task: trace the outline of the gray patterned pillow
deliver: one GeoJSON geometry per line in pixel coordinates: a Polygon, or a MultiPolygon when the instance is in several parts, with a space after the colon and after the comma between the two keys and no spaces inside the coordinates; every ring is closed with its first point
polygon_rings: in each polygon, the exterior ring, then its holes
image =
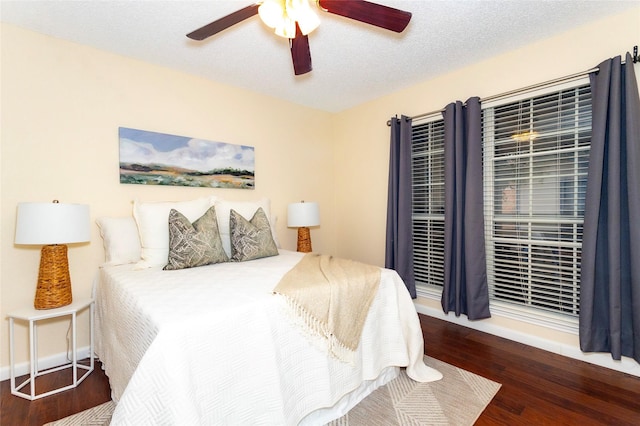
{"type": "Polygon", "coordinates": [[[209,264],[225,262],[229,260],[222,246],[222,242],[219,234],[215,207],[211,206],[204,215],[191,224],[186,217],[175,209],[171,209],[168,220],[169,228],[169,249],[168,262],[163,270],[174,270],[201,266],[209,264]]]}
{"type": "Polygon", "coordinates": [[[244,261],[278,255],[278,250],[271,233],[270,224],[266,215],[262,208],[258,208],[249,222],[232,208],[230,212],[230,232],[232,261],[244,261]]]}

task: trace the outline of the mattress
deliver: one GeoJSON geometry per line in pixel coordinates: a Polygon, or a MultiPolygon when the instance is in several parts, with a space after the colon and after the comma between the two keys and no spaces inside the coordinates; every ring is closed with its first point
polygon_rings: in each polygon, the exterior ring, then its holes
{"type": "Polygon", "coordinates": [[[164,271],[160,267],[138,270],[133,265],[105,266],[100,269],[96,283],[96,351],[109,378],[116,407],[112,420],[114,425],[173,424],[267,424],[271,425],[320,424],[342,415],[371,391],[394,377],[397,367],[407,367],[408,376],[420,381],[436,380],[440,377],[438,372],[424,365],[422,332],[415,308],[403,282],[395,271],[383,269],[379,289],[368,315],[353,363],[346,363],[329,356],[322,348],[310,343],[305,334],[290,318],[285,301],[271,292],[283,275],[300,261],[303,254],[282,250],[278,256],[238,263],[225,263],[175,271],[164,271]]]}

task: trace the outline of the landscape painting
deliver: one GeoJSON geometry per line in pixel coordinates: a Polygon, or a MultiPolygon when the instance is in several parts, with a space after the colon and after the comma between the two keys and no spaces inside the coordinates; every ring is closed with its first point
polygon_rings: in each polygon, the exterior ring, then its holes
{"type": "Polygon", "coordinates": [[[254,189],[254,147],[224,143],[122,127],[119,129],[120,182],[126,184],[167,185],[215,188],[231,188],[254,189]]]}

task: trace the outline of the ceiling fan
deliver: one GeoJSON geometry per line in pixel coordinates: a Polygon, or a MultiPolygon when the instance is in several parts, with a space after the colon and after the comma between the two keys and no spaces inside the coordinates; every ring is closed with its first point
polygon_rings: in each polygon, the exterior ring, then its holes
{"type": "MultiPolygon", "coordinates": [[[[318,17],[309,5],[309,0],[264,0],[243,8],[206,25],[188,34],[187,37],[196,40],[203,40],[253,16],[259,14],[264,23],[275,30],[275,34],[289,39],[290,48],[295,75],[305,74],[312,70],[308,34],[320,24],[318,17]]],[[[412,13],[379,4],[361,0],[311,0],[316,2],[318,6],[322,11],[331,13],[399,33],[405,29],[411,19],[412,13]]]]}

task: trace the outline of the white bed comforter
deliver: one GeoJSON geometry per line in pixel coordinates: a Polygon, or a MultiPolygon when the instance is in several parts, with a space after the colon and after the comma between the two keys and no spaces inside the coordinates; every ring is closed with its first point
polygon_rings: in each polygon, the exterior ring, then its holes
{"type": "Polygon", "coordinates": [[[363,381],[376,379],[387,366],[406,366],[409,376],[420,381],[436,380],[440,377],[438,372],[424,365],[422,333],[416,311],[404,284],[395,271],[382,270],[380,289],[368,315],[354,365],[336,360],[309,343],[300,330],[289,321],[282,298],[271,293],[283,275],[301,259],[302,254],[282,250],[279,256],[241,263],[227,263],[176,271],[164,271],[159,268],[137,270],[131,265],[102,268],[96,284],[97,312],[96,319],[97,353],[109,377],[113,396],[117,404],[111,424],[120,425],[257,425],[294,425],[302,421],[315,422],[312,412],[333,405],[346,394],[359,387],[363,381]]]}

